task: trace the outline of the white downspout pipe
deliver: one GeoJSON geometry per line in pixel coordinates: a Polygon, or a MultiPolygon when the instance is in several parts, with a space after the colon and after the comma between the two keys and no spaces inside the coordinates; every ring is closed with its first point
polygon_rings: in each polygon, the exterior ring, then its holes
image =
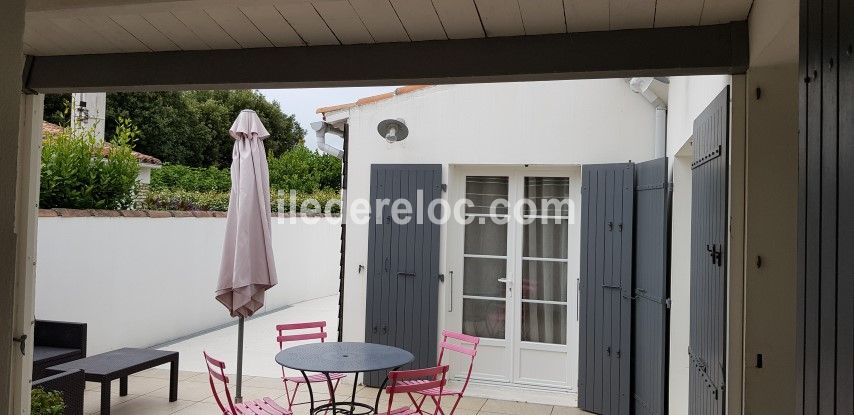
{"type": "Polygon", "coordinates": [[[335,128],[330,124],[324,121],[311,122],[310,125],[316,134],[317,147],[320,151],[333,156],[339,159],[343,159],[344,151],[334,147],[326,143],[325,136],[327,133],[331,133],[343,138],[344,132],[335,128]]]}
{"type": "Polygon", "coordinates": [[[660,158],[666,156],[667,136],[666,138],[667,122],[667,109],[666,105],[658,105],[655,110],[655,142],[654,153],[656,158],[660,158]]]}
{"type": "Polygon", "coordinates": [[[648,77],[642,78],[631,78],[627,80],[632,91],[640,94],[651,104],[655,107],[654,153],[655,158],[666,157],[667,136],[666,138],[667,120],[667,106],[666,97],[661,97],[651,88],[656,82],[666,86],[666,83],[656,78],[648,77]]]}

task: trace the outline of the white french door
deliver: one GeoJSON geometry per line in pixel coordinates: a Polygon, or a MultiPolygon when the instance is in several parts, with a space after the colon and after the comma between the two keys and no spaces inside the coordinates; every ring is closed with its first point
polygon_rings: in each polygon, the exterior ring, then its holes
{"type": "Polygon", "coordinates": [[[452,226],[448,248],[449,265],[454,273],[451,303],[445,319],[446,327],[482,338],[472,378],[477,381],[574,390],[576,381],[577,342],[578,212],[580,170],[575,168],[544,170],[505,168],[462,169],[455,182],[458,198],[471,201],[463,210],[464,223],[452,226]]]}

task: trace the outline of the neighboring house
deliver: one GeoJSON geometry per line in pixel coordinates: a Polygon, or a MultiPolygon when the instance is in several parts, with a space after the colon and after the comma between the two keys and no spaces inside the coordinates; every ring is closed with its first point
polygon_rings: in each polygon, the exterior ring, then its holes
{"type": "MultiPolygon", "coordinates": [[[[135,156],[139,163],[139,171],[137,179],[140,184],[139,195],[144,194],[147,190],[151,180],[151,173],[153,169],[161,168],[162,162],[158,158],[134,151],[131,153],[135,156]]],[[[42,126],[42,130],[43,134],[56,134],[63,131],[63,127],[58,125],[43,121],[42,126]]],[[[110,148],[110,143],[104,143],[104,152],[108,155],[110,148]]]]}
{"type": "MultiPolygon", "coordinates": [[[[656,136],[656,106],[621,79],[597,80],[403,87],[389,93],[316,110],[330,126],[343,131],[347,124],[346,200],[349,207],[357,200],[386,197],[414,199],[420,189],[428,201],[433,194],[453,204],[460,199],[472,199],[478,207],[466,210],[467,220],[490,216],[484,207],[498,197],[514,202],[551,197],[570,203],[569,208],[548,212],[552,217],[533,218],[533,225],[448,222],[433,229],[360,223],[347,216],[344,309],[344,340],[395,343],[424,356],[423,364],[434,358],[435,337],[445,328],[482,337],[473,374],[474,387],[484,396],[573,404],[579,377],[579,294],[582,199],[582,168],[592,164],[641,162],[664,156],[663,130],[656,136]],[[408,138],[391,143],[378,134],[378,123],[387,119],[402,119],[408,129],[408,138]],[[373,285],[372,280],[392,281],[391,294],[384,282],[373,285]]],[[[456,380],[465,378],[466,364],[451,365],[456,380]]]]}

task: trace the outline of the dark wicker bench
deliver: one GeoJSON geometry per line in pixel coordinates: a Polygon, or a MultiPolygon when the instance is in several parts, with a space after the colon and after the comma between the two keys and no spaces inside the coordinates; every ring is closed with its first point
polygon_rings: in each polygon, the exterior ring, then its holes
{"type": "Polygon", "coordinates": [[[62,397],[66,407],[63,415],[83,415],[84,411],[84,403],[85,375],[83,371],[76,371],[74,372],[61,372],[47,376],[33,382],[31,387],[34,389],[40,387],[47,391],[57,391],[62,393],[62,397]]]}
{"type": "Polygon", "coordinates": [[[37,380],[56,373],[47,371],[49,367],[86,357],[87,324],[82,323],[36,320],[34,326],[33,361],[33,379],[37,380]]]}

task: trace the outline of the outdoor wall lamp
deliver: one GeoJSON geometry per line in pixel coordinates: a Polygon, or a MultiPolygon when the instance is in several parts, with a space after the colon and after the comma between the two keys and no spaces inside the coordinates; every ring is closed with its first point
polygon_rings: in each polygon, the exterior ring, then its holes
{"type": "Polygon", "coordinates": [[[403,119],[387,119],[380,122],[377,127],[378,132],[387,142],[392,143],[400,141],[408,137],[408,130],[403,119]]]}
{"type": "Polygon", "coordinates": [[[89,121],[89,111],[86,105],[87,105],[85,101],[80,101],[76,109],[76,118],[79,122],[86,123],[89,121]]]}

